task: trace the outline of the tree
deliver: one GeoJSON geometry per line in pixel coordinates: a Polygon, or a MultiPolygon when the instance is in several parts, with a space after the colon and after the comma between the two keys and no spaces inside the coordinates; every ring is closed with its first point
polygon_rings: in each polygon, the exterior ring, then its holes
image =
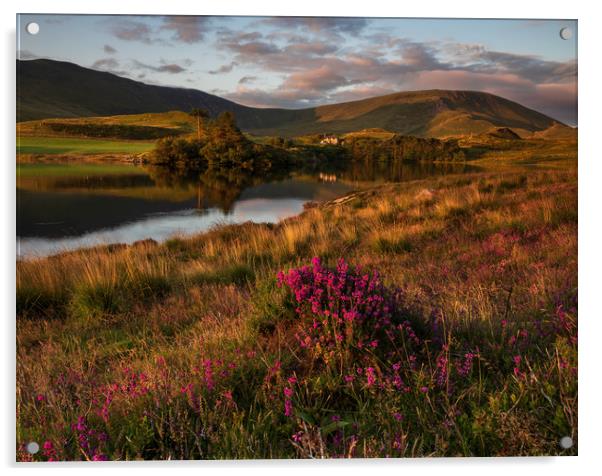
{"type": "Polygon", "coordinates": [[[203,109],[197,108],[193,108],[189,113],[190,117],[195,117],[197,120],[197,139],[201,140],[200,139],[201,135],[201,129],[202,123],[204,119],[209,117],[209,115],[207,111],[203,109]]]}
{"type": "Polygon", "coordinates": [[[229,111],[225,111],[220,113],[216,121],[216,125],[221,129],[229,131],[240,132],[238,128],[236,122],[235,114],[229,111]]]}

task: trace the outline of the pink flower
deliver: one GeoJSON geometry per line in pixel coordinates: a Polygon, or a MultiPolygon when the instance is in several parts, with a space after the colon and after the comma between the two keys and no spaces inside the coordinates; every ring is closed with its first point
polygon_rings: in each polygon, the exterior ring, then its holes
{"type": "Polygon", "coordinates": [[[368,366],[365,370],[366,373],[367,383],[368,386],[372,386],[376,381],[374,368],[368,366]]]}
{"type": "Polygon", "coordinates": [[[292,401],[288,399],[286,399],[285,402],[285,409],[284,413],[286,417],[292,417],[293,415],[293,410],[292,401]]]}
{"type": "Polygon", "coordinates": [[[352,269],[343,259],[339,259],[335,269],[325,267],[319,257],[313,257],[310,265],[278,273],[278,284],[289,288],[292,297],[295,302],[295,311],[300,318],[300,327],[296,337],[300,347],[318,355],[330,355],[335,349],[346,345],[353,346],[352,341],[359,351],[368,346],[374,349],[381,345],[380,335],[394,328],[391,324],[391,317],[396,308],[399,293],[393,292],[383,285],[378,273],[362,273],[359,268],[352,269]]]}
{"type": "Polygon", "coordinates": [[[420,391],[423,393],[427,393],[429,389],[427,388],[429,387],[424,386],[420,388],[420,391]]]}
{"type": "Polygon", "coordinates": [[[403,418],[402,414],[398,412],[394,412],[393,415],[394,419],[398,421],[401,421],[403,418]]]}

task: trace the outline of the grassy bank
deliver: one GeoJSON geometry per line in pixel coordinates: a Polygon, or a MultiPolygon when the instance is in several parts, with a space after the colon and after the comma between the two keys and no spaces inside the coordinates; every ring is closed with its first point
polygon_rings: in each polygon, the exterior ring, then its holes
{"type": "Polygon", "coordinates": [[[48,155],[76,155],[112,154],[127,155],[143,153],[151,150],[154,146],[154,142],[148,141],[136,141],[114,140],[75,138],[51,137],[19,137],[17,143],[17,154],[48,155]]]}
{"type": "Polygon", "coordinates": [[[18,459],[31,459],[22,446],[35,439],[43,448],[33,459],[124,459],[342,457],[577,454],[577,446],[563,451],[557,441],[567,434],[577,442],[577,177],[575,169],[547,171],[505,172],[455,176],[385,186],[308,209],[303,215],[274,226],[253,224],[223,227],[192,238],[81,251],[17,264],[17,429],[18,459]]]}

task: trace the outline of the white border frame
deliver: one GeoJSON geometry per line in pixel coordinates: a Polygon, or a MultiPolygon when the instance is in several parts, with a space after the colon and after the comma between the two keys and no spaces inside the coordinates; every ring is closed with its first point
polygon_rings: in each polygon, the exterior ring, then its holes
{"type": "Polygon", "coordinates": [[[5,1],[0,4],[4,45],[1,77],[4,109],[0,115],[4,155],[1,160],[3,233],[1,251],[2,286],[4,354],[0,395],[3,412],[0,451],[2,462],[11,472],[18,468],[28,474],[37,470],[53,472],[69,469],[124,474],[133,470],[155,473],[173,470],[198,473],[218,471],[226,474],[240,470],[250,474],[301,474],[309,471],[323,473],[339,470],[358,472],[374,471],[398,474],[403,471],[413,471],[422,474],[484,474],[491,475],[543,470],[548,474],[588,474],[590,468],[602,467],[597,455],[600,451],[600,406],[596,403],[602,398],[600,340],[602,334],[599,295],[601,262],[600,189],[602,158],[598,152],[601,127],[600,79],[602,75],[599,58],[601,23],[596,2],[505,0],[501,2],[474,0],[399,2],[380,0],[366,2],[305,0],[294,4],[276,0],[215,0],[203,3],[180,0],[154,3],[136,0],[105,0],[95,3],[70,0],[33,0],[5,1]],[[175,462],[24,464],[15,464],[15,330],[14,326],[15,292],[15,56],[16,44],[15,33],[16,13],[43,13],[172,14],[226,15],[345,16],[481,18],[541,18],[578,19],[579,49],[579,253],[580,316],[579,361],[579,457],[420,459],[409,460],[299,461],[175,462]]]}

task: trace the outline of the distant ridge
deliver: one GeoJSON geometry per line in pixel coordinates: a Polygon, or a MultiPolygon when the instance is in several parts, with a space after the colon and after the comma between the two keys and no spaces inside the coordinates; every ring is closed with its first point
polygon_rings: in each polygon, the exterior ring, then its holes
{"type": "Polygon", "coordinates": [[[424,137],[445,137],[484,133],[498,128],[510,128],[519,135],[526,136],[552,128],[556,135],[562,135],[569,127],[543,114],[504,98],[483,92],[438,90],[403,92],[355,101],[298,110],[248,107],[199,90],[151,85],[118,76],[114,74],[85,68],[72,63],[43,59],[25,61],[17,60],[17,121],[51,118],[63,118],[163,112],[176,110],[187,111],[194,107],[204,108],[214,116],[226,110],[235,113],[238,123],[243,130],[260,135],[278,135],[289,136],[322,133],[340,134],[371,128],[378,128],[393,132],[424,137]]]}

